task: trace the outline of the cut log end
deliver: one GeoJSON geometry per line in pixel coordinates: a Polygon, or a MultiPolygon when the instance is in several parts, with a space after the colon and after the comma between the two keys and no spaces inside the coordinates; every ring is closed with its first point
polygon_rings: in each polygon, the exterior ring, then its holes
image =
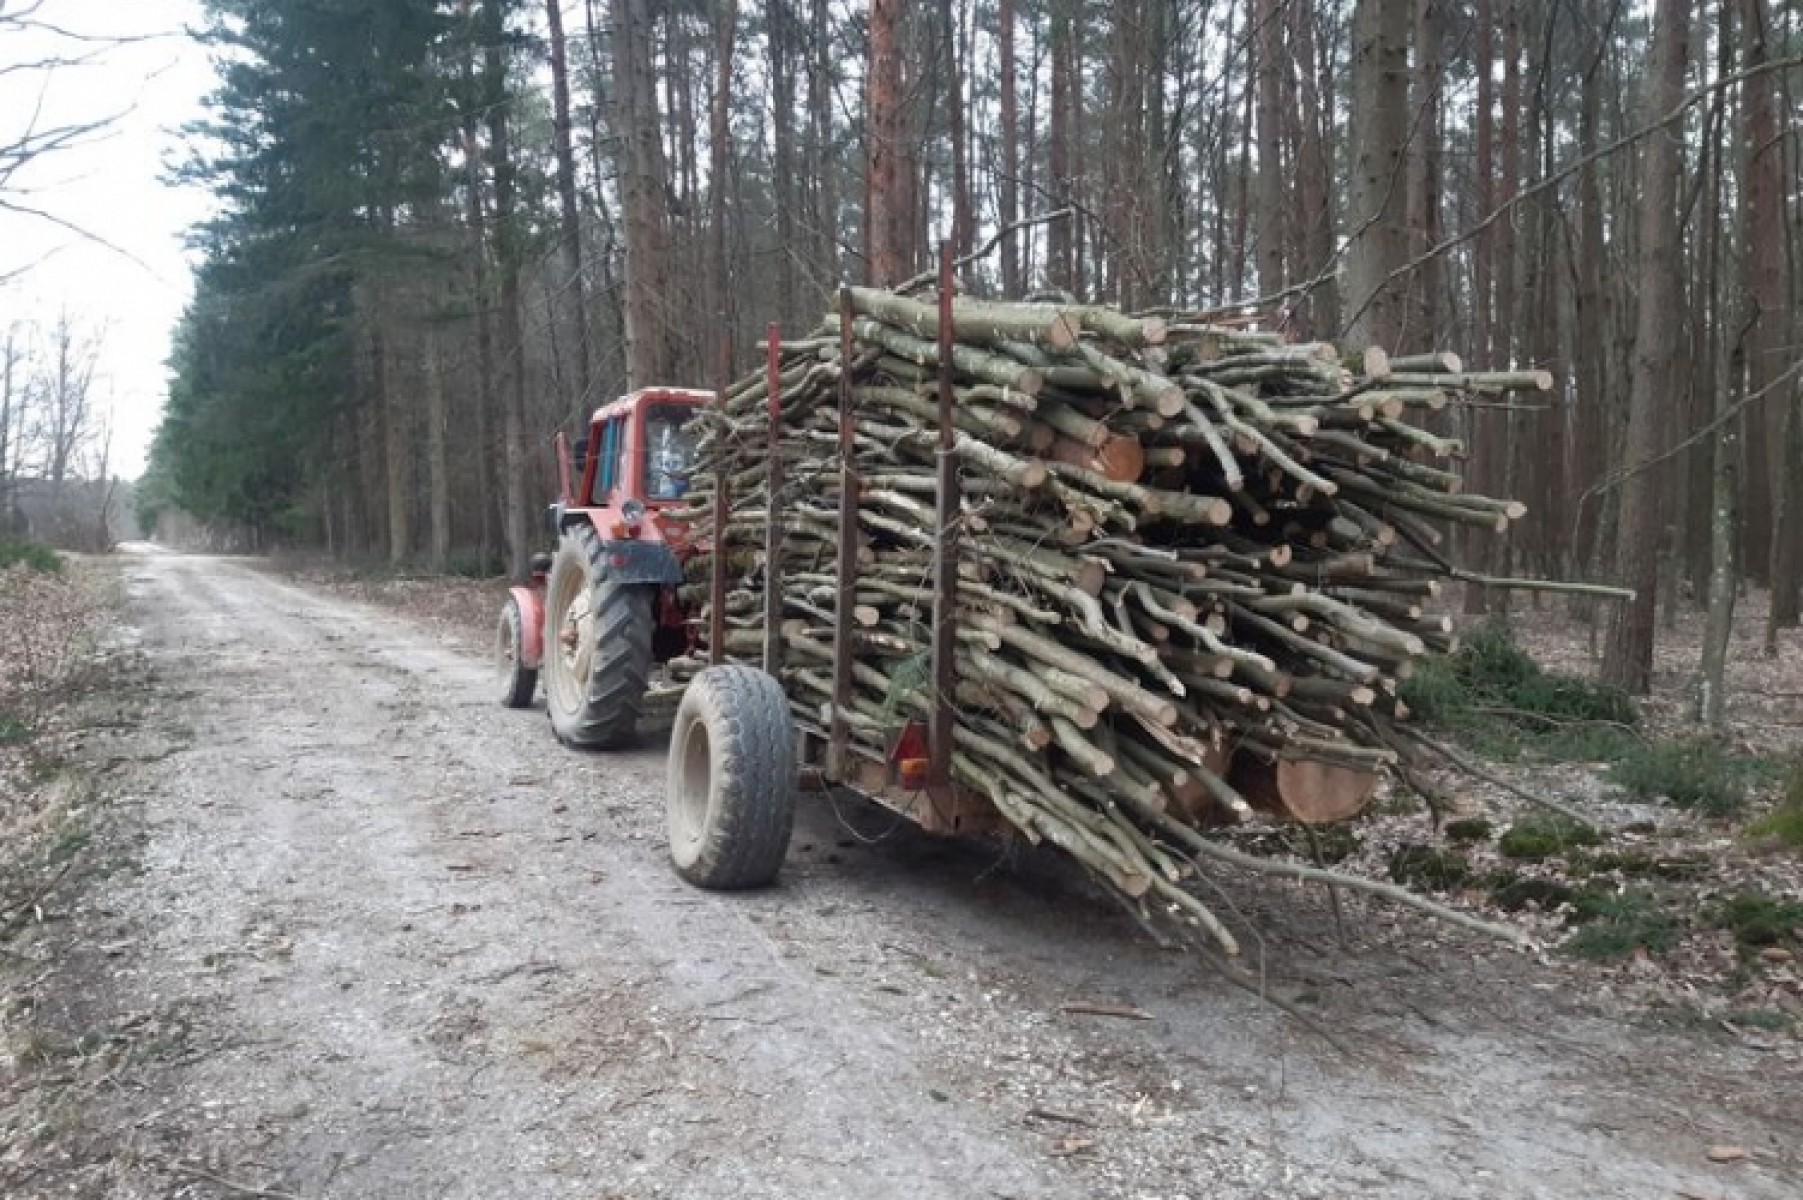
{"type": "Polygon", "coordinates": [[[1380,778],[1374,773],[1314,759],[1280,759],[1270,763],[1248,753],[1236,756],[1231,783],[1257,809],[1307,825],[1326,825],[1351,819],[1363,811],[1376,791],[1380,778]]]}

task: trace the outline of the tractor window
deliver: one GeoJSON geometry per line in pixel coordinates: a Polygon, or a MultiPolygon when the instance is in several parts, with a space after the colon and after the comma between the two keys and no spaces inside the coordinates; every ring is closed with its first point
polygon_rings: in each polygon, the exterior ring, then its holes
{"type": "Polygon", "coordinates": [[[611,419],[603,423],[598,446],[591,449],[597,465],[596,482],[591,502],[598,505],[606,503],[607,495],[618,483],[616,466],[620,424],[619,419],[611,419]]]}
{"type": "Polygon", "coordinates": [[[688,405],[666,405],[652,408],[646,413],[646,440],[645,489],[648,500],[667,501],[681,499],[688,491],[690,473],[694,465],[696,428],[693,422],[695,410],[688,405]]]}

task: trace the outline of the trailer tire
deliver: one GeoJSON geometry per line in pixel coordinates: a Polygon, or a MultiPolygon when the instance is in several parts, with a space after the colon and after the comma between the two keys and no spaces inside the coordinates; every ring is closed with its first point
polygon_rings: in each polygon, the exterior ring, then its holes
{"type": "Polygon", "coordinates": [[[668,765],[667,820],[670,854],[678,874],[691,884],[714,891],[760,887],[775,880],[786,855],[794,823],[796,770],[795,730],[787,698],[773,676],[752,667],[728,665],[707,668],[688,685],[676,714],[668,765]]]}
{"type": "Polygon", "coordinates": [[[522,709],[531,705],[537,690],[539,671],[524,664],[524,622],[517,599],[510,596],[502,611],[498,627],[496,651],[502,702],[507,708],[522,709]]]}
{"type": "Polygon", "coordinates": [[[621,748],[633,740],[652,668],[656,586],[605,579],[603,544],[591,525],[581,524],[565,533],[554,560],[546,588],[545,672],[548,715],[557,738],[570,746],[603,749],[621,748]]]}

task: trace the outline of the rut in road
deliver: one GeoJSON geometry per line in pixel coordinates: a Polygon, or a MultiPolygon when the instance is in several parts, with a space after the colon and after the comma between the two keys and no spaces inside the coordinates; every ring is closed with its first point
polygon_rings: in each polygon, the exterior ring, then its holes
{"type": "MultiPolygon", "coordinates": [[[[488,665],[399,618],[291,586],[243,562],[149,554],[125,561],[131,611],[161,682],[158,718],[192,732],[190,747],[134,774],[146,826],[141,871],[107,880],[99,905],[132,917],[140,943],[115,978],[119,1004],[182,1013],[191,1049],[117,1114],[134,1147],[110,1196],[212,1194],[168,1164],[195,1163],[299,1197],[1055,1198],[1636,1196],[1719,1192],[1698,1147],[1710,1138],[1777,1136],[1783,1123],[1735,1091],[1769,1059],[1627,1027],[1557,995],[1526,958],[1350,904],[1355,935],[1377,942],[1338,952],[1321,897],[1281,887],[1262,892],[1260,928],[1296,927],[1270,965],[1359,1048],[1349,1060],[1184,957],[1161,954],[1061,860],[922,838],[873,808],[807,796],[781,885],[765,892],[716,896],[680,885],[666,863],[662,832],[663,748],[583,755],[556,746],[542,713],[502,710],[488,665]],[[1064,1013],[1073,998],[1131,1005],[1156,1017],[1140,1023],[1064,1013]]],[[[1794,1195],[1762,1156],[1737,1171],[1736,1196],[1794,1195]]]]}

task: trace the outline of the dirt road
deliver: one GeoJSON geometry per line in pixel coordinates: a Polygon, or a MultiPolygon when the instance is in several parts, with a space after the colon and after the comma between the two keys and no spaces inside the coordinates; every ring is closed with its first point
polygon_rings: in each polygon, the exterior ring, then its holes
{"type": "Polygon", "coordinates": [[[239,562],[158,554],[126,561],[130,609],[161,682],[151,718],[187,748],[135,769],[126,789],[143,802],[140,869],[108,878],[89,907],[119,938],[108,1004],[173,1022],[183,1042],[148,1086],[108,1100],[122,1143],[92,1194],[226,1196],[212,1176],[297,1197],[884,1197],[1797,1196],[1797,1067],[1719,1036],[1680,1035],[1604,1017],[1526,957],[1460,939],[1383,910],[1349,909],[1351,947],[1340,946],[1319,897],[1273,886],[1259,902],[1290,935],[1266,947],[1273,986],[1346,1036],[1350,1058],[1188,959],[1151,947],[1121,913],[1053,859],[922,840],[856,803],[809,796],[780,887],[725,897],[682,887],[662,858],[662,747],[615,755],[580,755],[555,746],[541,712],[508,712],[493,702],[488,666],[393,617],[292,587],[239,562]],[[1122,1020],[1063,1012],[1073,999],[1135,1006],[1153,1019],[1122,1020]],[[1719,1142],[1748,1148],[1748,1161],[1714,1166],[1704,1153],[1719,1142]]]}

